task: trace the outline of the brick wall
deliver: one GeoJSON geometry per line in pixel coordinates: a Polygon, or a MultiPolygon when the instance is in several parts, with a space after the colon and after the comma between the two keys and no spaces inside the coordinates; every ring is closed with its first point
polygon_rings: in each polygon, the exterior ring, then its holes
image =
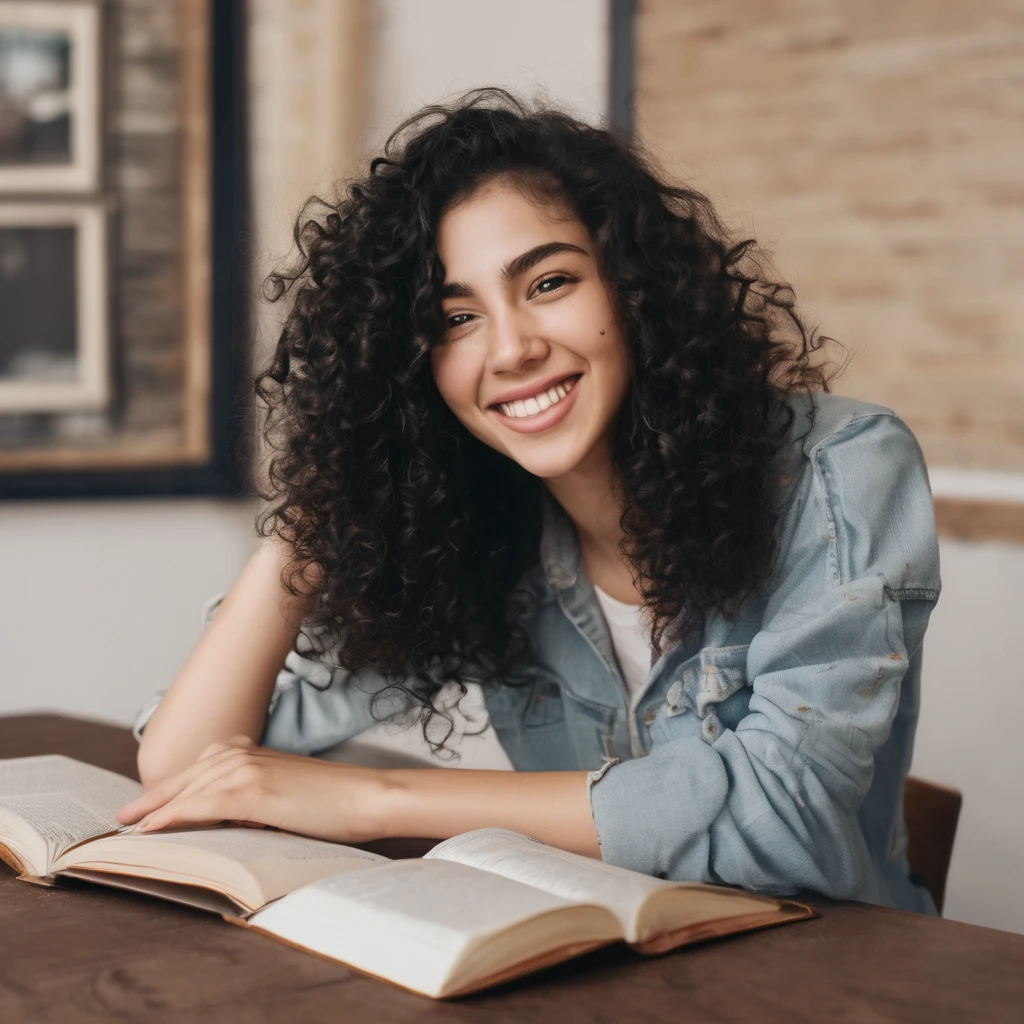
{"type": "Polygon", "coordinates": [[[642,0],[638,15],[638,128],[670,170],[709,192],[731,224],[774,251],[777,270],[795,286],[800,307],[822,331],[845,344],[854,358],[835,390],[896,408],[919,436],[930,465],[1024,471],[1024,6],[1002,0],[857,0],[642,0]]]}

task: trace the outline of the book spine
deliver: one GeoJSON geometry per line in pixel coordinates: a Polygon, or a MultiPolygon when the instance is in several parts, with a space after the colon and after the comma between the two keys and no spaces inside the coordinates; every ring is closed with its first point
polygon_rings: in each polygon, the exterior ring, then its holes
{"type": "Polygon", "coordinates": [[[49,888],[55,888],[60,887],[56,876],[51,875],[43,876],[39,876],[26,873],[20,873],[16,879],[49,888]]]}

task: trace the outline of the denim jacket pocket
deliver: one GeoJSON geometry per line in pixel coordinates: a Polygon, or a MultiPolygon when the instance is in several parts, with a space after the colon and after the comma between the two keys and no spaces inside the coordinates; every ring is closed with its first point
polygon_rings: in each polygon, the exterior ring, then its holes
{"type": "Polygon", "coordinates": [[[540,669],[532,667],[520,672],[514,685],[497,685],[484,688],[486,706],[491,722],[496,728],[532,730],[549,728],[563,725],[564,715],[560,688],[556,679],[540,669]]]}
{"type": "Polygon", "coordinates": [[[566,689],[563,694],[568,732],[580,766],[591,769],[616,757],[617,741],[617,725],[621,734],[618,738],[618,747],[626,741],[624,719],[613,708],[595,701],[586,699],[566,689]]]}
{"type": "Polygon", "coordinates": [[[719,717],[719,706],[747,685],[747,655],[750,644],[722,647],[705,647],[684,664],[666,694],[666,715],[670,718],[692,711],[701,721],[701,734],[706,742],[713,743],[722,732],[722,724],[719,717]]]}
{"type": "Polygon", "coordinates": [[[557,680],[545,671],[532,669],[517,674],[523,685],[494,684],[483,688],[488,715],[503,748],[516,770],[565,770],[578,768],[566,730],[567,726],[561,692],[557,680]]]}

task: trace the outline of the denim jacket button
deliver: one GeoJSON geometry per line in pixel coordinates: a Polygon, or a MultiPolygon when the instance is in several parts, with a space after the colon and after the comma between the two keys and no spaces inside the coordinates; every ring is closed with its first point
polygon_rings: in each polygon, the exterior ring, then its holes
{"type": "Polygon", "coordinates": [[[655,709],[650,709],[645,713],[643,721],[645,725],[650,726],[654,722],[656,715],[655,709]]]}

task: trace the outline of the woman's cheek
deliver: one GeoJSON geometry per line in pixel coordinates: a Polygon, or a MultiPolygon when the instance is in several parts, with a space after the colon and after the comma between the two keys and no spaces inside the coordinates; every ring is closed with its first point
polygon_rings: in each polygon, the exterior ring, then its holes
{"type": "Polygon", "coordinates": [[[476,407],[476,396],[478,377],[471,364],[464,354],[457,351],[454,345],[450,344],[442,349],[435,349],[432,355],[432,368],[436,385],[443,399],[455,415],[467,427],[471,426],[472,415],[476,407]]]}
{"type": "Polygon", "coordinates": [[[455,397],[453,393],[453,376],[451,364],[451,359],[447,345],[433,350],[431,354],[431,368],[435,383],[439,392],[447,405],[455,411],[455,397]]]}

